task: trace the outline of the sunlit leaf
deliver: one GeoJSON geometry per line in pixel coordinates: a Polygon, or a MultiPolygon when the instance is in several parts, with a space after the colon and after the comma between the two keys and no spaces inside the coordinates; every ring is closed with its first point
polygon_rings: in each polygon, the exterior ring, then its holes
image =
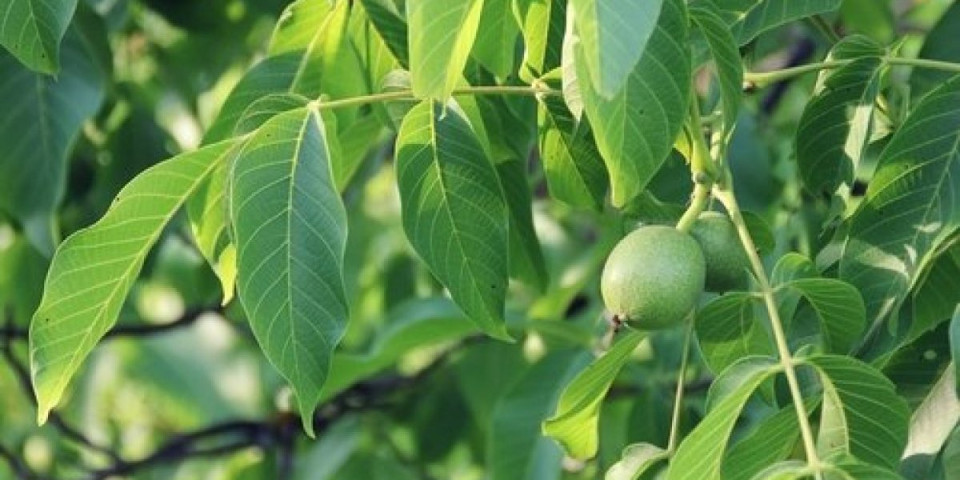
{"type": "Polygon", "coordinates": [[[761,33],[786,23],[810,16],[835,11],[841,4],[841,0],[710,0],[719,8],[738,41],[740,45],[744,45],[761,33]]]}
{"type": "Polygon", "coordinates": [[[540,431],[540,424],[552,411],[562,390],[572,376],[582,369],[587,360],[587,355],[574,351],[562,350],[551,353],[527,369],[498,403],[494,411],[491,430],[488,439],[487,458],[492,480],[534,479],[559,480],[563,453],[553,441],[543,436],[540,431]]]}
{"type": "Polygon", "coordinates": [[[411,33],[408,37],[411,80],[413,92],[419,98],[446,100],[460,80],[468,57],[476,36],[483,4],[483,0],[406,0],[407,19],[411,33]]]}
{"type": "Polygon", "coordinates": [[[222,142],[179,156],[150,168],[139,175],[122,190],[104,217],[95,224],[70,236],[57,249],[46,279],[42,301],[31,322],[30,337],[30,353],[33,382],[38,402],[38,419],[43,424],[51,410],[59,403],[69,382],[96,344],[115,323],[126,296],[138,275],[148,252],[166,225],[184,202],[231,151],[234,142],[222,142]]]}
{"type": "Polygon", "coordinates": [[[662,448],[646,443],[641,443],[637,444],[631,444],[624,448],[621,459],[610,467],[605,474],[604,480],[634,480],[638,478],[656,464],[668,458],[669,454],[662,448]]]}
{"type": "Polygon", "coordinates": [[[519,23],[524,42],[524,51],[523,64],[519,72],[522,79],[528,82],[540,77],[560,66],[561,62],[561,49],[565,28],[567,6],[565,0],[513,0],[513,7],[519,23]]]}
{"type": "Polygon", "coordinates": [[[741,97],[743,78],[743,68],[736,40],[712,3],[705,2],[690,8],[690,18],[699,28],[703,34],[716,66],[722,101],[722,113],[724,138],[729,140],[738,116],[741,97]]]}
{"type": "Polygon", "coordinates": [[[571,5],[575,13],[575,28],[579,36],[583,55],[579,57],[585,64],[585,71],[588,75],[581,76],[582,81],[588,79],[594,91],[606,100],[610,100],[620,92],[648,47],[648,42],[657,30],[657,24],[664,0],[637,1],[629,0],[572,0],[571,5]]]}
{"type": "Polygon", "coordinates": [[[858,291],[850,285],[840,280],[825,278],[807,278],[793,280],[783,285],[784,287],[794,289],[804,297],[811,305],[820,321],[821,331],[828,351],[838,353],[847,353],[854,344],[859,340],[865,325],[865,311],[863,302],[858,291]]]}
{"type": "Polygon", "coordinates": [[[957,201],[960,178],[960,110],[953,107],[960,103],[960,75],[942,85],[925,97],[895,133],[878,160],[877,168],[863,201],[851,219],[839,266],[839,277],[858,289],[863,297],[871,330],[876,330],[890,313],[895,311],[939,244],[960,225],[960,205],[957,201]]]}
{"type": "Polygon", "coordinates": [[[756,316],[755,311],[761,304],[760,299],[746,292],[730,292],[709,302],[696,313],[696,332],[704,358],[712,371],[720,373],[743,357],[754,355],[768,355],[774,353],[771,340],[764,327],[759,323],[764,318],[756,316]]]}
{"type": "Polygon", "coordinates": [[[663,4],[655,28],[647,41],[641,57],[633,66],[621,87],[613,93],[597,91],[596,86],[583,80],[590,77],[588,56],[592,55],[581,39],[575,46],[576,67],[585,110],[598,146],[610,173],[612,204],[620,208],[641,192],[666,159],[685,118],[690,96],[691,64],[689,48],[687,44],[687,20],[685,3],[679,0],[665,0],[663,4]]]}
{"type": "Polygon", "coordinates": [[[646,335],[638,331],[630,331],[605,353],[577,375],[564,390],[553,416],[543,423],[543,433],[557,440],[571,457],[579,459],[587,459],[596,455],[599,442],[598,426],[601,403],[613,382],[635,348],[646,335]]]}
{"type": "MultiPolygon", "coordinates": [[[[52,237],[50,216],[63,198],[67,174],[67,158],[84,122],[97,112],[104,98],[105,72],[97,62],[93,46],[106,39],[93,38],[97,33],[75,25],[67,32],[60,57],[60,68],[56,78],[34,72],[21,65],[12,55],[0,50],[0,104],[4,113],[0,123],[0,209],[25,224],[31,241],[48,257],[52,252],[55,242],[52,237]]],[[[42,4],[31,0],[15,0],[11,5],[42,4]]],[[[28,20],[20,19],[15,28],[29,28],[28,20]]],[[[5,19],[12,22],[20,17],[9,16],[5,19]]]]}
{"type": "Polygon", "coordinates": [[[499,78],[506,78],[513,70],[519,29],[512,12],[512,0],[484,0],[479,22],[482,27],[478,29],[472,52],[475,59],[484,67],[499,78]]]}

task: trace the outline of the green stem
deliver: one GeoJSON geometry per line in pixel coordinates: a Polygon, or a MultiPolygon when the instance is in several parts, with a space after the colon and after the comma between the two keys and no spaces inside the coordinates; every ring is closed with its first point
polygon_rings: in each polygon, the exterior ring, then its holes
{"type": "Polygon", "coordinates": [[[713,194],[726,208],[730,217],[736,228],[741,241],[750,261],[753,272],[756,278],[768,313],[775,342],[797,416],[807,461],[810,466],[816,472],[816,478],[820,479],[821,462],[818,456],[812,431],[795,370],[795,363],[787,342],[786,336],[777,306],[775,296],[751,235],[747,227],[732,189],[717,189],[713,194]]]}
{"type": "Polygon", "coordinates": [[[761,86],[777,82],[808,73],[828,69],[838,68],[849,63],[845,60],[835,60],[831,61],[817,62],[784,69],[765,72],[745,72],[743,81],[761,86]]]}
{"type": "Polygon", "coordinates": [[[703,134],[698,98],[695,90],[691,89],[691,98],[686,127],[691,144],[690,161],[690,172],[695,186],[691,196],[691,203],[676,225],[677,229],[683,232],[688,232],[700,214],[707,206],[716,170],[703,134]]]}
{"type": "Polygon", "coordinates": [[[691,316],[687,323],[686,331],[684,337],[684,343],[681,356],[681,361],[680,370],[677,378],[677,382],[670,430],[667,448],[668,455],[672,455],[675,451],[679,438],[679,427],[685,384],[685,376],[689,358],[689,354],[694,324],[694,318],[691,316]]]}
{"type": "MultiPolygon", "coordinates": [[[[374,103],[394,101],[419,101],[410,89],[365,95],[329,101],[317,100],[317,106],[320,110],[342,108],[374,103]]],[[[452,96],[477,95],[518,95],[525,96],[548,95],[562,95],[561,91],[549,88],[530,86],[472,86],[456,89],[452,92],[452,96]]]]}
{"type": "Polygon", "coordinates": [[[885,62],[892,65],[897,65],[912,66],[922,68],[951,72],[960,73],[960,63],[911,58],[895,57],[886,57],[885,62]]]}
{"type": "Polygon", "coordinates": [[[677,223],[675,227],[678,231],[689,232],[695,222],[701,213],[706,207],[710,198],[710,186],[702,183],[696,183],[691,198],[691,203],[677,223]]]}
{"type": "MultiPolygon", "coordinates": [[[[744,82],[761,86],[787,79],[797,76],[826,69],[840,68],[853,60],[829,60],[821,62],[817,62],[784,69],[765,72],[744,72],[744,82]]],[[[921,59],[887,56],[882,59],[887,65],[896,65],[909,66],[951,72],[960,73],[960,63],[921,59]]]]}

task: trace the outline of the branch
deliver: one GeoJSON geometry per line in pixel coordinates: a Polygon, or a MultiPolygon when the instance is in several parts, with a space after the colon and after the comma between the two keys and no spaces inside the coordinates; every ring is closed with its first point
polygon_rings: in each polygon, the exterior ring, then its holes
{"type": "MultiPolygon", "coordinates": [[[[191,325],[197,321],[199,317],[206,313],[222,312],[223,308],[218,305],[189,308],[179,317],[172,322],[161,324],[149,324],[145,323],[116,326],[105,334],[104,338],[131,337],[141,337],[159,334],[191,325]]],[[[8,322],[0,328],[0,339],[7,341],[26,341],[29,336],[29,329],[17,326],[8,322]]]]}
{"type": "MultiPolygon", "coordinates": [[[[67,422],[63,417],[56,412],[50,412],[49,421],[63,436],[88,449],[105,455],[114,461],[119,460],[119,455],[111,449],[93,441],[67,422]]],[[[29,373],[25,365],[15,355],[9,338],[3,342],[2,354],[9,364],[23,391],[33,405],[36,406],[36,399],[33,394],[32,384],[29,373]]]]}

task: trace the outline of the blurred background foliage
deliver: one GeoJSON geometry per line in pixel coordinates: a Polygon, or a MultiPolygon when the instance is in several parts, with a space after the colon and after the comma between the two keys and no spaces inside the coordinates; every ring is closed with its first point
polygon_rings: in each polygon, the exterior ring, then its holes
{"type": "MultiPolygon", "coordinates": [[[[536,229],[546,258],[548,280],[543,291],[512,282],[507,319],[518,341],[511,345],[480,337],[449,301],[403,239],[391,159],[391,130],[380,128],[353,147],[362,161],[344,194],[351,222],[346,274],[352,319],[332,372],[329,402],[320,408],[320,419],[328,419],[317,440],[309,440],[288,422],[289,392],[259,351],[236,303],[220,308],[218,282],[193,245],[186,218],[172,224],[154,250],[124,310],[116,334],[106,339],[87,363],[58,420],[38,429],[31,397],[18,374],[26,359],[25,329],[38,302],[52,242],[100,218],[121,186],[147,166],[198,145],[232,86],[262,57],[285,0],[84,0],[80,6],[83,35],[67,35],[66,44],[77,41],[96,85],[73,103],[98,105],[71,148],[65,192],[52,220],[55,228],[36,227],[0,211],[0,300],[8,318],[0,333],[6,355],[0,367],[0,444],[5,462],[0,462],[0,479],[32,472],[39,478],[82,478],[117,465],[115,455],[136,468],[115,472],[140,479],[262,479],[289,475],[298,479],[595,479],[617,460],[627,442],[665,444],[683,332],[666,332],[647,339],[618,378],[602,411],[600,455],[588,464],[565,460],[558,446],[540,434],[540,422],[549,415],[564,384],[600,347],[607,325],[598,296],[598,272],[609,249],[635,222],[674,219],[690,191],[682,159],[664,169],[625,219],[614,211],[584,212],[547,200],[542,171],[534,156],[528,163],[536,229]],[[177,440],[196,437],[190,448],[177,448],[177,440]],[[139,466],[137,459],[160,458],[139,466]]],[[[833,237],[820,231],[838,212],[829,198],[812,198],[799,187],[793,155],[795,127],[816,81],[813,74],[748,94],[730,151],[740,202],[774,232],[766,252],[768,261],[791,249],[813,256],[833,237]]],[[[955,27],[938,42],[922,41],[938,22],[960,23],[959,5],[944,0],[914,1],[847,0],[827,21],[845,33],[862,33],[911,55],[957,40],[955,27]]],[[[771,70],[822,58],[830,45],[807,23],[795,23],[764,34],[742,51],[751,71],[771,70]]],[[[912,100],[942,79],[927,71],[892,83],[888,121],[894,126],[912,100]]],[[[697,359],[689,372],[685,425],[692,425],[701,413],[711,372],[697,359]]],[[[512,99],[527,125],[535,125],[531,105],[512,99]]],[[[510,131],[521,145],[535,142],[535,131],[510,131]]],[[[747,419],[769,415],[759,404],[747,409],[747,419]]],[[[20,66],[0,60],[0,80],[20,66]]],[[[915,398],[923,398],[930,385],[921,385],[915,398]]]]}

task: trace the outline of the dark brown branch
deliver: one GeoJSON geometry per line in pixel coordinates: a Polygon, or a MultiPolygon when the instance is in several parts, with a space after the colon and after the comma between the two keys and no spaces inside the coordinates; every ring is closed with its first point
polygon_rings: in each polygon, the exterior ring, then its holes
{"type": "MultiPolygon", "coordinates": [[[[49,421],[63,436],[88,449],[105,455],[115,462],[119,460],[118,454],[109,448],[98,444],[87,437],[76,428],[69,424],[59,413],[52,411],[49,416],[49,421]]],[[[11,342],[7,339],[3,344],[2,352],[19,383],[23,392],[36,407],[36,399],[33,395],[32,383],[27,368],[16,356],[12,348],[11,342]]]]}
{"type": "MultiPolygon", "coordinates": [[[[171,322],[162,324],[149,324],[143,323],[139,324],[119,325],[107,332],[104,338],[133,337],[140,337],[154,335],[189,326],[195,323],[203,314],[213,312],[222,312],[222,306],[206,306],[186,310],[180,317],[171,322]]],[[[24,341],[28,339],[29,329],[8,323],[0,328],[0,339],[9,340],[24,341]]]]}

